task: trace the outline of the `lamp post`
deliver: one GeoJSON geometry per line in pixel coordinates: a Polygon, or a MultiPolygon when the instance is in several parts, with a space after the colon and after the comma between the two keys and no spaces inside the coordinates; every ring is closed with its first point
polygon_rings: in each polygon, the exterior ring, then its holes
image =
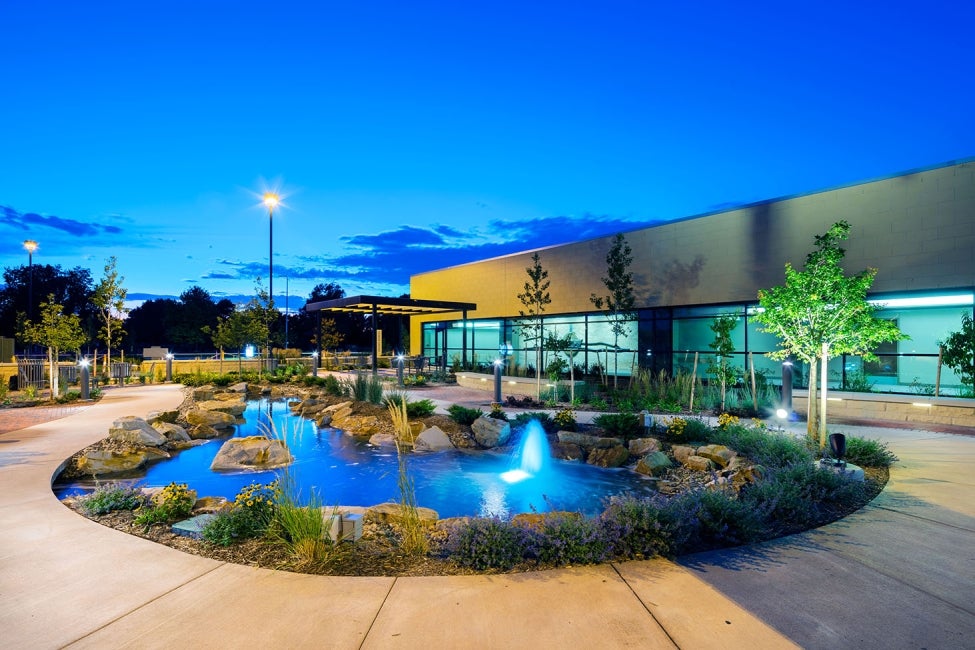
{"type": "Polygon", "coordinates": [[[273,215],[274,209],[279,205],[279,196],[273,192],[266,192],[263,197],[263,203],[268,208],[269,218],[269,296],[271,304],[273,304],[273,215]]]}
{"type": "Polygon", "coordinates": [[[28,251],[29,259],[29,278],[28,301],[28,307],[27,316],[28,320],[33,319],[33,311],[32,307],[33,297],[33,283],[32,260],[33,253],[38,247],[38,243],[33,240],[25,240],[23,243],[24,248],[28,251]]]}

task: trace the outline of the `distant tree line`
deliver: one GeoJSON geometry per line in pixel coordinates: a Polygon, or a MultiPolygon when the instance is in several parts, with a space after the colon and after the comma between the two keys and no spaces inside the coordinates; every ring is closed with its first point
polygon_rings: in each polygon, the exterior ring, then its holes
{"type": "MultiPolygon", "coordinates": [[[[287,315],[268,304],[269,298],[259,287],[251,301],[244,305],[236,305],[226,298],[216,299],[203,287],[193,286],[182,293],[178,299],[162,298],[148,300],[130,311],[120,307],[127,297],[122,278],[115,267],[115,258],[110,258],[105,268],[105,277],[96,285],[89,270],[79,267],[64,269],[59,265],[34,264],[32,270],[27,266],[5,268],[3,274],[4,285],[0,289],[0,335],[23,342],[26,323],[37,324],[41,319],[41,304],[59,306],[63,315],[76,317],[84,341],[79,350],[84,353],[109,347],[120,350],[128,356],[140,356],[145,347],[162,346],[178,353],[212,354],[222,347],[226,353],[237,353],[235,341],[241,337],[261,337],[249,342],[261,347],[301,349],[307,351],[342,349],[371,350],[371,324],[366,316],[352,313],[320,314],[301,311],[287,315]],[[250,328],[256,320],[263,323],[263,334],[250,328]]],[[[408,320],[381,316],[380,327],[387,350],[401,351],[407,347],[408,320]]],[[[309,303],[345,297],[345,292],[336,282],[316,285],[308,296],[309,303]]]]}

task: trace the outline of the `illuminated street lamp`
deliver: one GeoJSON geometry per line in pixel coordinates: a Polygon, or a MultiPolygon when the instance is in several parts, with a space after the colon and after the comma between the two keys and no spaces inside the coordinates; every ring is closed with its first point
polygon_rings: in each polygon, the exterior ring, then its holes
{"type": "MultiPolygon", "coordinates": [[[[33,283],[32,260],[33,253],[38,247],[38,243],[33,240],[25,240],[23,243],[24,248],[28,251],[29,259],[29,279],[28,302],[28,307],[27,316],[28,320],[33,319],[33,283]]],[[[34,347],[32,343],[29,350],[34,347]]]]}
{"type": "Polygon", "coordinates": [[[38,243],[33,240],[25,240],[23,243],[24,248],[28,251],[29,257],[29,281],[28,304],[28,314],[27,312],[28,319],[31,319],[33,315],[32,306],[33,282],[32,277],[32,257],[33,253],[38,247],[38,243]]]}
{"type": "Polygon", "coordinates": [[[279,195],[273,192],[266,192],[263,197],[263,203],[268,208],[269,218],[269,295],[271,304],[273,304],[273,214],[274,210],[279,204],[280,200],[279,195]]]}

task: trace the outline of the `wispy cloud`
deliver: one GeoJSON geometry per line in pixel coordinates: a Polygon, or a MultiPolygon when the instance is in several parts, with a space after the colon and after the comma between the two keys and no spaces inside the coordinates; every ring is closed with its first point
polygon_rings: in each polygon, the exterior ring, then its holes
{"type": "MultiPolygon", "coordinates": [[[[527,221],[493,220],[484,228],[476,228],[465,232],[450,226],[438,225],[423,227],[405,225],[389,231],[359,234],[342,238],[345,252],[337,255],[298,257],[296,265],[275,264],[275,276],[311,280],[315,282],[336,282],[355,292],[399,293],[406,290],[411,275],[522,251],[613,234],[651,225],[656,222],[638,221],[607,216],[587,214],[579,217],[558,216],[527,221]]],[[[214,269],[203,275],[202,279],[223,279],[232,280],[266,278],[268,269],[265,262],[219,259],[214,269]]]]}
{"type": "Polygon", "coordinates": [[[82,221],[51,215],[47,216],[34,213],[22,213],[8,206],[0,206],[0,228],[22,231],[41,231],[48,230],[76,237],[97,237],[101,235],[117,235],[124,231],[118,226],[82,221]]]}

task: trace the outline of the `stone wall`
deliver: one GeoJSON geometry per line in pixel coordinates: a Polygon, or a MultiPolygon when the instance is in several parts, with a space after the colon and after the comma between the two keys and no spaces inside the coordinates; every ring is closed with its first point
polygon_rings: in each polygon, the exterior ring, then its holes
{"type": "MultiPolygon", "coordinates": [[[[969,399],[922,396],[894,395],[830,391],[828,395],[827,422],[846,420],[868,420],[915,424],[921,429],[926,424],[971,427],[975,430],[975,400],[969,399]]],[[[793,395],[793,409],[804,418],[808,411],[808,399],[804,391],[793,395]]]]}

